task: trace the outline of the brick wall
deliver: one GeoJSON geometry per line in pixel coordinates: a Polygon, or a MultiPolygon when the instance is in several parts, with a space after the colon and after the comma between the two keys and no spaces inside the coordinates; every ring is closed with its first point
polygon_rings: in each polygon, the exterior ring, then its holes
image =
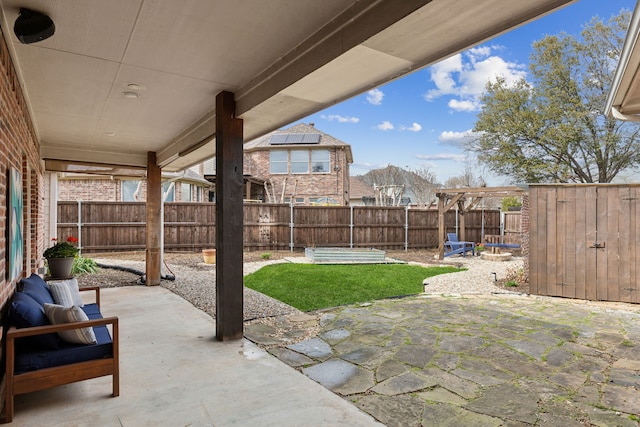
{"type": "MultiPolygon", "coordinates": [[[[67,178],[59,179],[58,184],[58,201],[122,201],[122,179],[106,177],[92,176],[73,179],[67,178]]],[[[208,201],[209,193],[209,187],[194,184],[190,184],[191,197],[190,201],[196,202],[197,198],[198,186],[200,189],[201,201],[208,201]]],[[[142,180],[142,184],[140,185],[138,201],[146,201],[146,193],[147,185],[146,180],[142,180]]],[[[175,186],[174,195],[174,201],[182,201],[182,189],[181,182],[177,181],[175,186]]]]}
{"type": "Polygon", "coordinates": [[[63,201],[120,201],[121,187],[120,180],[104,178],[89,178],[87,179],[59,179],[58,184],[58,200],[63,201]]]}
{"type": "Polygon", "coordinates": [[[304,198],[305,204],[309,204],[310,198],[328,197],[332,198],[342,205],[347,205],[349,197],[349,166],[346,160],[346,151],[340,148],[321,147],[330,151],[330,171],[326,173],[284,174],[270,174],[270,152],[266,150],[246,152],[244,160],[244,173],[266,180],[272,179],[277,200],[279,201],[281,196],[286,176],[285,198],[292,197],[295,188],[295,198],[304,198]]]}
{"type": "Polygon", "coordinates": [[[17,76],[11,60],[4,36],[0,29],[0,106],[0,177],[0,254],[0,306],[6,307],[6,303],[14,291],[16,281],[7,282],[7,274],[8,244],[6,235],[8,207],[8,178],[11,168],[15,168],[22,173],[23,191],[23,275],[28,275],[42,264],[41,255],[44,248],[44,174],[43,165],[39,157],[39,147],[17,76]]]}

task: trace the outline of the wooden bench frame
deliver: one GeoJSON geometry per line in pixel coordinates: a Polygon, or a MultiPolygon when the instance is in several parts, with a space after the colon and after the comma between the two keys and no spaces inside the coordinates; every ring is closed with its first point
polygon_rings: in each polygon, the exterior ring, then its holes
{"type": "MultiPolygon", "coordinates": [[[[5,402],[5,414],[4,423],[12,422],[14,410],[14,397],[18,395],[46,389],[79,381],[105,376],[112,375],[112,396],[119,396],[119,331],[117,317],[109,317],[105,318],[64,324],[24,328],[10,327],[7,333],[6,341],[5,402]],[[112,357],[80,362],[16,374],[14,370],[15,366],[16,339],[31,336],[68,330],[110,325],[113,348],[112,357]]],[[[95,291],[96,304],[100,307],[100,287],[95,287],[80,288],[80,291],[95,291]]]]}
{"type": "Polygon", "coordinates": [[[521,249],[521,245],[517,244],[511,244],[491,243],[484,243],[485,248],[486,247],[491,248],[492,252],[492,253],[496,253],[496,249],[521,249]]]}

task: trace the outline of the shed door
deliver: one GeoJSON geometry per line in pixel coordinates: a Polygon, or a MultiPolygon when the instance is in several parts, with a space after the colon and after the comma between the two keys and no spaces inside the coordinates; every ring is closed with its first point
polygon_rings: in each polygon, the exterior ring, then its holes
{"type": "Polygon", "coordinates": [[[536,294],[594,300],[604,300],[640,303],[640,267],[638,246],[640,241],[637,229],[640,224],[640,210],[638,206],[640,195],[639,187],[611,186],[546,186],[531,188],[530,197],[531,210],[530,227],[530,276],[531,292],[536,294]]]}

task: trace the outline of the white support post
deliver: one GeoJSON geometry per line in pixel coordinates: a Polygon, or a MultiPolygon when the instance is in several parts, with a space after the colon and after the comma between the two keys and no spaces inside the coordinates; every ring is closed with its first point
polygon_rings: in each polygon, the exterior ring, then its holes
{"type": "Polygon", "coordinates": [[[79,254],[82,255],[82,201],[78,199],[78,207],[77,211],[78,215],[77,225],[78,243],[79,254]]]}
{"type": "Polygon", "coordinates": [[[350,249],[352,249],[354,244],[353,243],[354,223],[354,207],[352,204],[350,207],[350,249]]]}
{"type": "Polygon", "coordinates": [[[290,224],[289,222],[290,230],[290,245],[289,243],[290,248],[290,252],[294,252],[294,226],[295,228],[294,221],[294,206],[293,202],[291,203],[290,204],[290,224]]]}
{"type": "Polygon", "coordinates": [[[408,244],[409,226],[408,222],[409,210],[409,205],[405,206],[405,252],[409,251],[408,250],[408,244]]]}

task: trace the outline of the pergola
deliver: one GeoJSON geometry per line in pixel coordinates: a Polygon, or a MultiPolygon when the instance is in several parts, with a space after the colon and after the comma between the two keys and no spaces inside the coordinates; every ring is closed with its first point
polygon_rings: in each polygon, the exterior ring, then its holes
{"type": "Polygon", "coordinates": [[[445,219],[445,213],[457,206],[460,220],[459,226],[460,232],[460,240],[465,241],[465,213],[476,207],[483,198],[497,197],[501,198],[511,196],[521,197],[525,191],[522,187],[511,186],[509,187],[489,187],[467,188],[445,189],[440,190],[436,195],[438,198],[438,259],[444,259],[444,244],[446,240],[445,219]],[[466,203],[468,199],[470,203],[466,203]]]}
{"type": "Polygon", "coordinates": [[[273,0],[215,0],[0,0],[0,25],[10,51],[0,53],[10,55],[46,170],[147,176],[147,283],[152,285],[160,282],[162,226],[161,171],[179,171],[216,156],[217,206],[216,335],[221,341],[243,337],[242,220],[243,184],[242,141],[251,140],[308,115],[438,61],[570,3],[575,0],[487,0],[480,2],[473,0],[367,0],[273,0]],[[21,6],[49,15],[55,24],[55,36],[36,43],[23,45],[12,31],[21,6]]]}

